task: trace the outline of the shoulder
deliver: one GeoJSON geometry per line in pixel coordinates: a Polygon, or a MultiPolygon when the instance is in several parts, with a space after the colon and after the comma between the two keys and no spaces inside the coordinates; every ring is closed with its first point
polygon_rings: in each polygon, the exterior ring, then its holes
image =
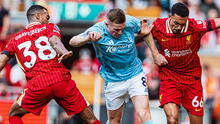
{"type": "Polygon", "coordinates": [[[105,26],[105,22],[103,21],[101,22],[99,22],[90,27],[88,30],[90,30],[98,32],[105,32],[106,27],[105,26]]]}
{"type": "Polygon", "coordinates": [[[140,31],[141,24],[141,20],[132,16],[126,15],[126,27],[125,28],[131,31],[137,32],[136,33],[140,31]]]}
{"type": "Polygon", "coordinates": [[[168,25],[167,24],[169,20],[167,19],[169,18],[158,18],[156,19],[155,19],[153,23],[154,27],[153,29],[156,30],[166,30],[166,29],[168,25]]]}
{"type": "Polygon", "coordinates": [[[105,26],[105,21],[101,21],[103,22],[99,22],[93,25],[92,27],[95,28],[103,29],[105,26]]]}
{"type": "Polygon", "coordinates": [[[169,19],[167,18],[156,18],[153,23],[155,26],[160,25],[164,23],[169,19]]]}
{"type": "Polygon", "coordinates": [[[26,30],[27,29],[22,30],[19,32],[12,35],[10,39],[11,41],[21,39],[19,38],[23,37],[26,33],[25,34],[26,30]]]}
{"type": "Polygon", "coordinates": [[[60,30],[58,26],[57,25],[53,23],[46,24],[47,27],[51,27],[56,29],[59,30],[60,30]]]}
{"type": "Polygon", "coordinates": [[[196,20],[192,18],[190,18],[188,19],[190,26],[194,27],[192,26],[199,25],[205,25],[207,21],[205,20],[196,20]]]}
{"type": "Polygon", "coordinates": [[[189,23],[189,29],[196,31],[206,31],[207,29],[207,20],[196,20],[192,18],[190,18],[188,19],[189,23]]]}

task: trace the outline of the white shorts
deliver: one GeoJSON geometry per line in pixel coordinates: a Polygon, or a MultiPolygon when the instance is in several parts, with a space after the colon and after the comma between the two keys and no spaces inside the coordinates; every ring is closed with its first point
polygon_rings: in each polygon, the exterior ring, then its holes
{"type": "Polygon", "coordinates": [[[122,106],[123,104],[128,102],[130,96],[131,99],[134,96],[144,95],[148,95],[148,92],[146,84],[147,82],[146,77],[144,73],[140,73],[140,74],[132,78],[125,81],[117,82],[107,82],[105,87],[105,91],[106,103],[107,110],[116,110],[122,106]]]}

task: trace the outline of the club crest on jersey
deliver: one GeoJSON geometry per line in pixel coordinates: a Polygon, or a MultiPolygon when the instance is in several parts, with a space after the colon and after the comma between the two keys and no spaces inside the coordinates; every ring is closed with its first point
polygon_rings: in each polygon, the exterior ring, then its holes
{"type": "Polygon", "coordinates": [[[191,44],[191,35],[188,35],[186,38],[186,43],[187,45],[191,44]]]}

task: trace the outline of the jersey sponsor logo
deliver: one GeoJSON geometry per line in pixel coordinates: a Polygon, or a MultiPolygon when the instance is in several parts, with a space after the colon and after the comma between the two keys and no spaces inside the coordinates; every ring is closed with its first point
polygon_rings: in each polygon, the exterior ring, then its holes
{"type": "Polygon", "coordinates": [[[108,52],[113,53],[117,51],[117,48],[112,46],[108,46],[110,47],[107,47],[106,52],[108,52]]]}
{"type": "Polygon", "coordinates": [[[165,56],[170,57],[170,51],[167,49],[165,49],[164,52],[165,56]]]}
{"type": "Polygon", "coordinates": [[[192,50],[190,49],[185,49],[187,50],[174,51],[170,52],[172,53],[172,57],[178,57],[187,55],[192,53],[192,50]]]}
{"type": "Polygon", "coordinates": [[[162,42],[167,41],[170,39],[163,39],[163,37],[161,41],[164,41],[162,42]]]}
{"type": "Polygon", "coordinates": [[[106,52],[108,52],[113,53],[117,51],[121,52],[125,52],[129,50],[130,50],[130,49],[132,46],[132,44],[127,44],[129,45],[114,45],[116,46],[111,45],[107,47],[106,52]]]}
{"type": "Polygon", "coordinates": [[[187,55],[192,53],[192,50],[190,49],[183,50],[177,51],[169,51],[168,49],[164,49],[164,52],[165,56],[170,57],[179,57],[187,55]]]}

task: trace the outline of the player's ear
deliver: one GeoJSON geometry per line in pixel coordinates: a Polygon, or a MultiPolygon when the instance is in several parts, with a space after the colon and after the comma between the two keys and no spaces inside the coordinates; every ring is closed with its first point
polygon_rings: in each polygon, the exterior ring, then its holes
{"type": "Polygon", "coordinates": [[[40,13],[37,13],[35,16],[38,21],[40,18],[40,13]]]}

